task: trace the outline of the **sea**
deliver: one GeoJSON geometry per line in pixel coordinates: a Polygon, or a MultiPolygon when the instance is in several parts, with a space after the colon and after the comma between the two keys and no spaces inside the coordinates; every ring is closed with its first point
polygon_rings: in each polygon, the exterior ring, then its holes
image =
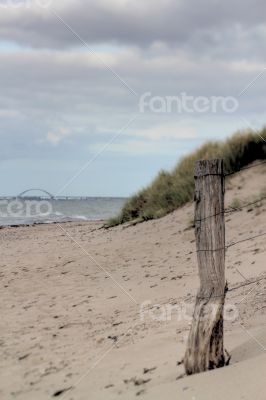
{"type": "Polygon", "coordinates": [[[117,215],[121,210],[127,198],[105,197],[59,197],[55,198],[37,197],[0,197],[0,226],[11,226],[28,225],[59,222],[82,221],[89,221],[106,220],[117,215]]]}

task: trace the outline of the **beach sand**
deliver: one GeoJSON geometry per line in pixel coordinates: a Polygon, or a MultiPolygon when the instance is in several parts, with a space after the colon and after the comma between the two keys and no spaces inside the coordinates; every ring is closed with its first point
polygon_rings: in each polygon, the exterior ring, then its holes
{"type": "MultiPolygon", "coordinates": [[[[33,400],[57,398],[67,400],[136,399],[188,399],[192,400],[225,399],[266,399],[266,279],[249,284],[265,276],[266,237],[262,236],[230,247],[226,255],[226,277],[230,291],[226,295],[225,347],[232,356],[230,366],[189,377],[177,379],[183,372],[183,365],[177,366],[184,354],[196,292],[199,285],[193,227],[193,203],[188,205],[161,219],[130,226],[121,226],[106,230],[101,228],[103,222],[54,224],[1,229],[1,279],[0,398],[33,400]]],[[[226,242],[230,243],[266,232],[266,200],[258,207],[248,207],[239,212],[226,216],[226,242]]],[[[226,189],[226,206],[230,205],[235,198],[248,202],[259,197],[265,187],[265,165],[241,172],[231,179],[226,189]]]]}

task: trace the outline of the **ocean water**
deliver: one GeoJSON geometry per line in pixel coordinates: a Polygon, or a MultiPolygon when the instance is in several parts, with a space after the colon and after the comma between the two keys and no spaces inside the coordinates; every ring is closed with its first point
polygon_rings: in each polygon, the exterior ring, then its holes
{"type": "Polygon", "coordinates": [[[20,225],[42,223],[62,222],[73,221],[82,221],[105,220],[118,214],[126,200],[125,198],[111,198],[103,197],[95,198],[91,197],[83,198],[72,197],[51,199],[38,197],[19,197],[15,198],[5,197],[0,197],[0,226],[20,225]]]}

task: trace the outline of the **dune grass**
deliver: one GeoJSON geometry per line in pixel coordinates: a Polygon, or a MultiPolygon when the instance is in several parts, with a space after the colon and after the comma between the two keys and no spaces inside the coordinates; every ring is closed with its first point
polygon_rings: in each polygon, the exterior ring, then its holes
{"type": "Polygon", "coordinates": [[[225,141],[221,142],[208,142],[189,155],[181,159],[173,170],[169,172],[165,171],[161,171],[151,184],[134,195],[126,202],[120,214],[116,217],[109,220],[105,226],[109,227],[131,221],[135,222],[139,222],[164,216],[188,202],[193,200],[194,188],[194,164],[196,160],[203,159],[223,158],[226,172],[236,171],[256,160],[261,160],[266,159],[266,143],[260,136],[266,138],[266,127],[259,132],[247,131],[237,133],[225,141]]]}

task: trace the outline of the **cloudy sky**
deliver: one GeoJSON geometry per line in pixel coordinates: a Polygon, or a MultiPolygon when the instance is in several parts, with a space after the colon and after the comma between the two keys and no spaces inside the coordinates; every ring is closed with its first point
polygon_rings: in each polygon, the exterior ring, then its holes
{"type": "Polygon", "coordinates": [[[173,167],[178,159],[205,141],[224,138],[239,129],[259,128],[265,124],[266,50],[265,0],[242,0],[228,1],[208,0],[44,0],[0,0],[0,144],[1,166],[0,171],[1,195],[14,195],[32,187],[39,187],[60,195],[127,196],[149,183],[160,169],[173,167]],[[190,108],[169,106],[168,101],[172,98],[179,99],[190,95],[190,108]],[[203,111],[191,103],[197,99],[210,105],[203,111]],[[213,98],[220,98],[224,103],[213,109],[213,98]]]}

